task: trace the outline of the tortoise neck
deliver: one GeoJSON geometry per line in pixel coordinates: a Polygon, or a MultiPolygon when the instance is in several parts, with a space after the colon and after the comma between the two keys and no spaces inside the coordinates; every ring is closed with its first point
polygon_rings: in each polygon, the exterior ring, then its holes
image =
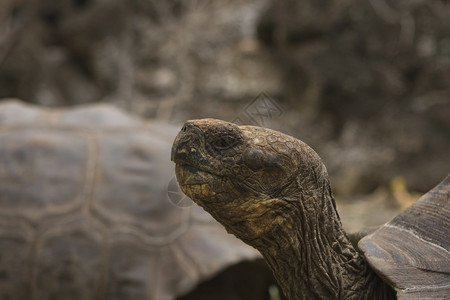
{"type": "Polygon", "coordinates": [[[395,299],[394,291],[377,276],[364,259],[353,247],[349,241],[342,227],[329,186],[320,187],[321,192],[304,194],[295,199],[287,197],[281,198],[285,212],[288,212],[284,222],[257,240],[254,246],[261,252],[272,269],[286,296],[290,299],[395,299]],[[322,199],[319,199],[313,195],[321,195],[322,199]]]}

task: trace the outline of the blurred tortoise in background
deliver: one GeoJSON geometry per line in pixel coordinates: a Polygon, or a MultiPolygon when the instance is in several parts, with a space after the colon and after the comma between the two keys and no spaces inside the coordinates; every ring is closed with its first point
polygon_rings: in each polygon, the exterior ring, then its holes
{"type": "Polygon", "coordinates": [[[357,248],[353,247],[342,227],[331,190],[326,169],[319,157],[309,146],[297,139],[269,129],[251,126],[241,126],[214,119],[187,121],[176,138],[172,150],[172,159],[176,164],[176,176],[183,192],[209,212],[232,233],[261,252],[272,269],[286,296],[290,299],[404,299],[450,299],[450,176],[406,210],[375,231],[369,230],[361,235],[368,234],[359,241],[357,248]]]}
{"type": "Polygon", "coordinates": [[[272,283],[271,273],[264,263],[252,261],[260,254],[228,233],[197,205],[186,208],[175,207],[167,198],[167,186],[174,173],[169,159],[171,144],[178,130],[166,124],[138,120],[109,105],[92,105],[69,109],[44,109],[14,101],[2,101],[0,105],[0,300],[54,299],[95,300],[101,299],[166,300],[185,294],[181,299],[222,299],[252,299],[259,300],[268,298],[267,286],[272,283]],[[192,291],[199,283],[202,288],[192,291]]]}

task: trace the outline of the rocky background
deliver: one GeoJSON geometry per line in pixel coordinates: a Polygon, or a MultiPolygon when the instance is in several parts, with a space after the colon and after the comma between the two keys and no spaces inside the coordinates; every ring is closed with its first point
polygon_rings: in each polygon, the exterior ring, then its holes
{"type": "Polygon", "coordinates": [[[267,126],[293,135],[312,145],[324,159],[331,175],[335,193],[345,204],[356,198],[367,207],[366,214],[374,214],[373,202],[399,209],[402,199],[412,196],[409,191],[425,192],[446,176],[450,169],[450,4],[439,0],[371,0],[367,1],[265,0],[126,0],[0,0],[0,98],[16,97],[28,102],[49,106],[65,106],[93,102],[113,103],[135,114],[179,124],[189,118],[212,117],[238,122],[267,126]]]}

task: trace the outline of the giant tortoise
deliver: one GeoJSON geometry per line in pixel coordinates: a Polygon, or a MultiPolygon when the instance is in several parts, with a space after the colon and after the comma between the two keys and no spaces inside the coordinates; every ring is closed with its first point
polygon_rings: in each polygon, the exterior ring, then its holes
{"type": "Polygon", "coordinates": [[[450,176],[415,203],[390,221],[359,241],[357,248],[353,247],[342,227],[332,194],[326,169],[319,157],[309,146],[299,140],[276,131],[255,126],[239,126],[228,122],[211,119],[187,121],[175,140],[172,151],[172,159],[176,164],[176,175],[183,192],[208,211],[232,233],[261,252],[272,269],[286,296],[290,299],[378,299],[450,299],[450,176]]]}
{"type": "Polygon", "coordinates": [[[173,205],[167,195],[167,186],[174,174],[170,161],[170,147],[178,128],[166,124],[139,120],[111,106],[103,104],[82,106],[70,109],[44,109],[9,99],[0,103],[0,300],[58,299],[97,300],[102,299],[165,300],[184,295],[182,299],[268,299],[267,285],[271,282],[269,269],[252,261],[260,255],[253,249],[226,232],[223,228],[198,206],[184,207],[173,205]],[[200,282],[204,289],[192,291],[200,282]],[[247,285],[253,289],[249,295],[243,285],[247,285]],[[206,282],[214,281],[213,290],[206,282]],[[216,273],[219,279],[211,279],[216,273]],[[247,277],[247,284],[241,279],[247,277]]]}

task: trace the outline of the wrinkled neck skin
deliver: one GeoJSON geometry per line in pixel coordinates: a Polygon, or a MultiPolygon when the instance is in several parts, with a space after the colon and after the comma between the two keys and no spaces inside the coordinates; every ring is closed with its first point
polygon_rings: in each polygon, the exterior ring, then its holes
{"type": "Polygon", "coordinates": [[[283,215],[283,219],[257,238],[248,239],[241,237],[244,241],[253,246],[261,252],[272,269],[286,296],[291,300],[304,299],[396,299],[394,291],[376,275],[364,259],[351,245],[341,225],[327,179],[315,187],[316,191],[309,189],[307,193],[297,186],[291,188],[296,191],[296,196],[286,195],[279,195],[270,210],[275,211],[277,216],[283,215]]]}

